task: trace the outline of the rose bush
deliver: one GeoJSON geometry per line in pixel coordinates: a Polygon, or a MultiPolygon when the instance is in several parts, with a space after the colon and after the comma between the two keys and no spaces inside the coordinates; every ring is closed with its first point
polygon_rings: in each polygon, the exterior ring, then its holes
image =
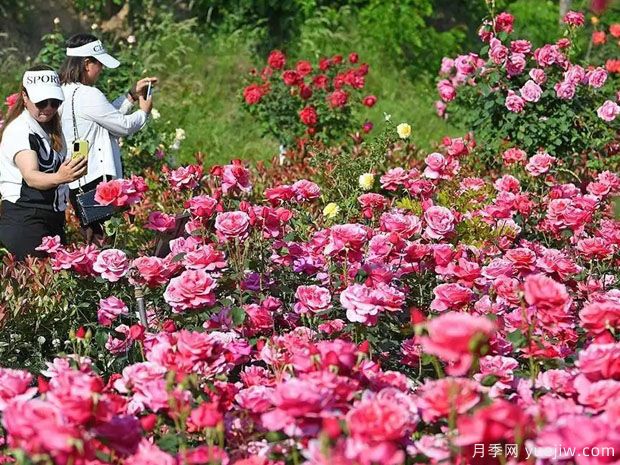
{"type": "MultiPolygon", "coordinates": [[[[486,164],[491,167],[497,167],[501,161],[496,154],[510,150],[523,150],[530,157],[542,149],[561,160],[567,169],[582,171],[587,167],[601,170],[605,167],[615,170],[619,167],[618,122],[617,81],[614,77],[613,60],[604,61],[605,53],[618,57],[618,44],[615,39],[610,46],[613,50],[593,57],[579,52],[580,40],[584,30],[584,14],[570,11],[563,20],[567,33],[555,43],[536,48],[528,40],[512,36],[514,18],[505,12],[484,22],[478,34],[484,43],[479,53],[471,53],[443,59],[438,86],[440,100],[436,103],[439,116],[449,116],[473,130],[486,164]]],[[[595,46],[600,46],[602,39],[595,35],[593,39],[595,46]]]]}

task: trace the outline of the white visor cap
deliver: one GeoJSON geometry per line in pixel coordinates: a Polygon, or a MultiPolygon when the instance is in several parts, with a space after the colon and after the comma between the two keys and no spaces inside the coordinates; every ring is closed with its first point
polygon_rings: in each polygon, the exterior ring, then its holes
{"type": "Polygon", "coordinates": [[[39,71],[26,71],[23,77],[23,85],[26,90],[28,97],[32,102],[37,103],[47,99],[56,99],[64,102],[64,95],[60,83],[59,77],[55,71],[51,70],[41,70],[39,71]]]}
{"type": "Polygon", "coordinates": [[[72,48],[67,48],[66,53],[67,56],[84,57],[94,57],[103,64],[106,68],[116,68],[120,65],[119,61],[107,53],[101,41],[97,40],[78,47],[72,48]]]}

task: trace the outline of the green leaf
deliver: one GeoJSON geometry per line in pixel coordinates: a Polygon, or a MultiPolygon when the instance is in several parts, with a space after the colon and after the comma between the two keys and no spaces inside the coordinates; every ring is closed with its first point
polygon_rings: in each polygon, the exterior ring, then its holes
{"type": "Polygon", "coordinates": [[[176,453],[181,443],[181,439],[179,435],[175,434],[168,434],[161,437],[157,443],[160,448],[165,451],[171,453],[176,453]]]}
{"type": "Polygon", "coordinates": [[[246,317],[246,312],[240,307],[234,307],[231,312],[232,319],[235,326],[239,326],[242,325],[246,317]]]}
{"type": "Polygon", "coordinates": [[[519,348],[523,347],[527,345],[527,340],[525,336],[521,330],[515,330],[507,335],[508,340],[512,343],[514,347],[519,348]]]}

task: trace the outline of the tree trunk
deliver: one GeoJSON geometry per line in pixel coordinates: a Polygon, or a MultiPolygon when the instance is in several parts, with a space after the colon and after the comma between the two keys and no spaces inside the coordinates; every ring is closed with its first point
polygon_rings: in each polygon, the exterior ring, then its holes
{"type": "Polygon", "coordinates": [[[572,0],[560,0],[559,7],[559,22],[561,23],[566,13],[570,10],[572,2],[572,0]]]}

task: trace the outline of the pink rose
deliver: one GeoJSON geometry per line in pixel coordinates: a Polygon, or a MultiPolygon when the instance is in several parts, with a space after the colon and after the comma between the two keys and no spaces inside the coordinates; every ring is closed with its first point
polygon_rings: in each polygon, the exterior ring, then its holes
{"type": "Polygon", "coordinates": [[[97,426],[93,431],[98,439],[103,439],[106,445],[115,451],[120,454],[127,455],[134,454],[137,450],[142,437],[142,429],[140,421],[134,416],[128,414],[123,416],[114,416],[107,422],[97,426]]]}
{"type": "Polygon", "coordinates": [[[455,65],[455,63],[453,59],[447,57],[443,57],[441,62],[440,73],[446,75],[450,74],[455,65]]]}
{"type": "Polygon", "coordinates": [[[547,78],[545,73],[543,69],[538,68],[534,68],[530,70],[529,75],[533,81],[540,85],[544,84],[546,82],[547,78]]]}
{"type": "Polygon", "coordinates": [[[508,110],[515,113],[519,113],[524,110],[525,105],[525,101],[517,94],[513,90],[509,90],[506,98],[505,105],[508,110]]]}
{"type": "Polygon", "coordinates": [[[175,217],[158,211],[150,213],[145,228],[157,231],[164,232],[168,231],[173,229],[176,223],[175,217]]]}
{"type": "Polygon", "coordinates": [[[514,147],[505,151],[502,155],[503,160],[506,165],[510,165],[515,163],[519,163],[524,164],[527,160],[527,156],[526,152],[520,149],[514,147]]]}
{"type": "Polygon", "coordinates": [[[609,122],[613,121],[620,112],[620,106],[614,102],[610,100],[606,100],[601,107],[598,108],[597,113],[598,117],[605,121],[609,122]]]}
{"type": "Polygon", "coordinates": [[[501,12],[495,19],[497,30],[509,34],[513,31],[514,16],[509,13],[505,12],[501,12]]]}
{"type": "Polygon", "coordinates": [[[439,100],[438,99],[435,103],[435,107],[437,115],[441,118],[447,117],[446,116],[447,106],[443,101],[439,100]]]}
{"type": "Polygon", "coordinates": [[[525,55],[521,53],[512,53],[508,58],[506,62],[506,69],[509,76],[516,76],[522,74],[526,66],[526,62],[525,55]]]}
{"type": "Polygon", "coordinates": [[[514,53],[518,53],[527,54],[531,52],[532,46],[531,42],[530,42],[526,40],[516,40],[511,42],[510,47],[511,51],[514,53]]]}
{"type": "Polygon", "coordinates": [[[564,100],[571,100],[574,96],[576,89],[575,83],[564,81],[556,83],[554,87],[557,97],[564,100]]]}
{"type": "Polygon", "coordinates": [[[139,275],[139,278],[129,278],[133,279],[138,283],[153,287],[166,283],[169,277],[175,270],[169,261],[158,257],[153,257],[145,256],[143,257],[139,257],[133,260],[132,267],[136,269],[139,275]]]}
{"type": "Polygon", "coordinates": [[[607,71],[603,67],[598,67],[588,73],[587,77],[589,85],[594,88],[598,88],[602,87],[605,83],[607,79],[608,75],[607,71]]]}
{"type": "Polygon", "coordinates": [[[164,298],[168,304],[172,307],[174,312],[178,313],[188,309],[199,309],[204,307],[213,305],[215,302],[215,296],[213,292],[217,284],[215,280],[202,269],[197,270],[189,270],[185,271],[179,276],[172,279],[168,285],[164,293],[164,298]]]}
{"type": "Polygon", "coordinates": [[[263,413],[270,409],[272,405],[271,400],[273,396],[274,390],[273,388],[262,385],[255,385],[245,389],[243,389],[238,392],[235,397],[235,401],[240,407],[253,413],[263,413]]]}
{"type": "Polygon", "coordinates": [[[532,176],[538,176],[546,172],[550,169],[556,158],[552,156],[545,152],[537,154],[530,158],[528,163],[525,168],[532,176]]]}
{"type": "Polygon", "coordinates": [[[9,110],[13,107],[18,100],[20,95],[19,93],[14,93],[9,95],[8,95],[5,100],[5,104],[9,110]]]}
{"type": "Polygon", "coordinates": [[[309,201],[320,197],[321,193],[320,188],[316,183],[306,180],[299,180],[294,183],[291,187],[294,193],[296,200],[299,202],[309,201]]]}
{"type": "Polygon", "coordinates": [[[576,86],[580,84],[585,83],[586,77],[586,73],[583,67],[576,65],[570,65],[569,69],[564,73],[564,81],[572,83],[576,86]]]}
{"type": "Polygon", "coordinates": [[[190,190],[195,188],[198,186],[203,174],[203,169],[201,165],[190,165],[186,167],[180,167],[177,169],[167,173],[168,182],[170,183],[173,190],[178,191],[186,189],[190,190]]]}
{"type": "Polygon", "coordinates": [[[59,235],[54,236],[45,236],[42,240],[41,245],[36,248],[36,250],[43,251],[47,252],[49,254],[53,254],[62,248],[61,240],[59,235]]]}
{"type": "Polygon", "coordinates": [[[506,59],[508,55],[508,51],[507,47],[503,45],[499,39],[493,38],[490,42],[489,56],[493,62],[498,65],[503,64],[506,59]]]}
{"type": "Polygon", "coordinates": [[[347,287],[340,295],[340,302],[346,310],[347,317],[350,321],[363,323],[367,325],[372,325],[376,324],[380,312],[387,311],[399,311],[404,303],[404,294],[391,286],[381,283],[374,287],[370,287],[359,284],[354,284],[347,287]]]}
{"type": "Polygon", "coordinates": [[[428,324],[428,336],[421,338],[422,346],[424,351],[437,356],[449,364],[447,369],[448,373],[454,376],[464,375],[469,369],[473,360],[472,344],[478,346],[494,333],[494,324],[485,317],[475,316],[465,313],[449,312],[432,319],[428,324]]]}
{"type": "Polygon", "coordinates": [[[310,312],[315,313],[321,312],[331,308],[331,295],[328,289],[314,285],[308,286],[299,286],[296,291],[295,296],[297,300],[294,306],[294,311],[297,313],[302,314],[310,312]]]}
{"type": "Polygon", "coordinates": [[[445,102],[450,102],[456,98],[456,91],[454,87],[450,81],[446,80],[441,80],[437,85],[438,91],[441,99],[445,102]]]}
{"type": "Polygon", "coordinates": [[[25,371],[6,368],[0,368],[0,412],[6,409],[7,405],[12,401],[17,398],[25,400],[32,398],[36,393],[37,389],[30,387],[32,380],[32,375],[25,371]]]}
{"type": "Polygon", "coordinates": [[[420,218],[415,215],[409,214],[404,214],[396,211],[383,213],[380,219],[380,230],[391,233],[396,233],[404,239],[410,239],[412,236],[421,232],[421,223],[420,218]]]}
{"type": "Polygon", "coordinates": [[[557,45],[546,44],[542,47],[535,50],[534,55],[535,59],[541,67],[547,67],[552,65],[564,59],[562,53],[557,45]]]}
{"type": "Polygon", "coordinates": [[[183,258],[183,265],[188,269],[203,269],[210,272],[214,272],[224,270],[228,265],[225,254],[223,251],[218,250],[210,244],[199,246],[193,250],[187,252],[183,258]]]}
{"type": "Polygon", "coordinates": [[[202,218],[210,218],[215,211],[219,201],[208,195],[199,195],[191,198],[185,203],[185,207],[189,209],[191,214],[202,218]]]}
{"type": "Polygon", "coordinates": [[[585,22],[585,17],[582,12],[568,11],[563,18],[563,22],[568,25],[576,27],[583,26],[585,22]]]}
{"type": "Polygon", "coordinates": [[[439,206],[432,206],[425,211],[424,218],[427,224],[425,231],[425,233],[429,238],[439,240],[450,234],[454,230],[455,224],[455,219],[451,210],[445,207],[439,206]]]}
{"type": "Polygon", "coordinates": [[[109,327],[121,315],[128,315],[128,309],[125,303],[121,300],[114,296],[111,296],[105,299],[101,299],[99,303],[98,314],[98,324],[109,327]]]}
{"type": "Polygon", "coordinates": [[[247,213],[240,211],[235,211],[231,212],[225,212],[216,214],[215,227],[218,236],[223,242],[234,239],[243,240],[248,237],[250,228],[250,218],[247,213]]]}
{"type": "Polygon", "coordinates": [[[250,180],[250,171],[244,167],[242,162],[239,160],[233,160],[231,164],[223,166],[221,174],[222,190],[224,194],[241,192],[248,193],[251,191],[252,187],[250,180]]]}
{"type": "Polygon", "coordinates": [[[538,84],[532,80],[528,80],[520,90],[521,95],[524,100],[528,102],[538,102],[542,94],[542,90],[538,84]]]}
{"type": "Polygon", "coordinates": [[[389,441],[397,441],[409,436],[415,427],[414,423],[415,417],[401,403],[388,399],[377,398],[363,400],[355,405],[346,415],[346,421],[349,432],[352,437],[361,439],[365,442],[374,441],[378,442],[389,441]]]}
{"type": "Polygon", "coordinates": [[[474,295],[470,289],[459,284],[453,283],[447,283],[436,286],[433,291],[435,297],[431,304],[430,308],[435,311],[442,312],[448,310],[457,310],[467,305],[472,299],[474,295]]]}
{"type": "Polygon", "coordinates": [[[425,178],[433,179],[439,179],[441,172],[447,163],[446,157],[439,153],[435,152],[428,155],[425,159],[426,167],[424,171],[425,178]]]}
{"type": "Polygon", "coordinates": [[[437,380],[427,380],[420,386],[416,392],[416,403],[419,407],[422,419],[428,423],[432,423],[442,418],[447,419],[452,413],[463,414],[479,403],[481,397],[479,384],[471,379],[457,378],[450,378],[450,377],[437,380]]]}
{"type": "Polygon", "coordinates": [[[117,282],[126,274],[129,268],[129,261],[126,255],[123,251],[116,249],[108,249],[99,253],[96,260],[93,265],[93,270],[98,273],[104,278],[111,282],[117,282]]]}

